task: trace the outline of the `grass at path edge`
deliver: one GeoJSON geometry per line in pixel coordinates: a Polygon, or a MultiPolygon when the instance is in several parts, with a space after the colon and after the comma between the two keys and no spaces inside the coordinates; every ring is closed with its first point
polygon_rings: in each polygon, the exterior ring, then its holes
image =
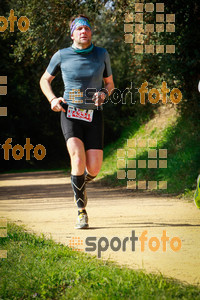
{"type": "Polygon", "coordinates": [[[57,243],[50,239],[46,239],[44,235],[38,236],[27,231],[25,226],[19,226],[8,222],[8,236],[0,239],[0,249],[6,249],[8,253],[7,259],[0,259],[0,299],[103,299],[200,299],[200,288],[195,286],[184,284],[174,280],[165,278],[161,275],[146,274],[141,271],[136,271],[115,265],[114,263],[101,260],[87,254],[73,251],[68,247],[57,243]]]}

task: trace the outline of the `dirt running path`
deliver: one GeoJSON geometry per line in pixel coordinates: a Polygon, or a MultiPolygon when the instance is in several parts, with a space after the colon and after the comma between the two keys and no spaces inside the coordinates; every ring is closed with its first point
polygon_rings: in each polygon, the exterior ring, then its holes
{"type": "MultiPolygon", "coordinates": [[[[83,246],[78,247],[85,251],[85,238],[90,237],[96,237],[96,245],[99,251],[101,245],[103,249],[106,245],[100,238],[105,237],[109,244],[107,251],[101,251],[101,257],[112,260],[135,269],[144,269],[150,272],[160,272],[166,276],[173,277],[191,284],[200,284],[200,212],[193,203],[186,202],[182,199],[154,196],[144,193],[133,192],[120,188],[105,188],[97,182],[89,184],[87,190],[89,200],[87,210],[89,217],[90,230],[74,230],[77,213],[73,200],[73,196],[69,179],[61,172],[43,172],[0,175],[0,217],[5,217],[19,224],[25,223],[30,230],[40,233],[51,234],[53,239],[66,245],[79,237],[83,242],[83,246]],[[139,240],[135,242],[135,251],[132,250],[132,243],[130,239],[133,230],[138,238],[145,230],[147,231],[144,252],[141,252],[141,244],[139,240]],[[179,237],[182,243],[181,249],[175,253],[170,247],[170,240],[174,237],[179,237]],[[151,237],[157,237],[160,242],[160,248],[154,252],[149,248],[148,244],[151,237]],[[169,239],[166,252],[163,252],[161,238],[164,229],[169,239]],[[117,251],[112,251],[122,244],[125,237],[127,236],[126,251],[122,251],[122,247],[117,251]],[[110,246],[113,237],[119,238],[110,246]]],[[[152,247],[157,245],[152,242],[152,247]]],[[[97,251],[91,253],[97,255],[97,251]]],[[[174,243],[175,248],[178,243],[174,243]]]]}

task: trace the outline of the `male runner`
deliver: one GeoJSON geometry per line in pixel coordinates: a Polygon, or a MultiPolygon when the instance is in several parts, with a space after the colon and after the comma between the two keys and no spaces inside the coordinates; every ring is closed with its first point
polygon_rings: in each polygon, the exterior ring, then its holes
{"type": "Polygon", "coordinates": [[[41,78],[40,83],[41,88],[51,105],[51,109],[56,112],[61,111],[61,126],[71,161],[71,182],[74,193],[74,199],[78,208],[78,218],[75,228],[79,229],[88,228],[88,217],[85,209],[87,202],[87,197],[85,187],[86,183],[95,178],[99,172],[102,164],[103,156],[103,118],[102,105],[108,95],[110,95],[114,87],[110,62],[109,55],[106,49],[94,46],[91,42],[92,36],[92,29],[88,18],[82,14],[76,17],[72,17],[70,22],[71,38],[73,42],[72,46],[58,51],[54,54],[45,72],[41,78]],[[55,76],[58,69],[60,67],[64,84],[64,93],[63,97],[56,97],[51,88],[51,83],[55,76]],[[104,82],[104,89],[102,89],[102,79],[104,82]]]}

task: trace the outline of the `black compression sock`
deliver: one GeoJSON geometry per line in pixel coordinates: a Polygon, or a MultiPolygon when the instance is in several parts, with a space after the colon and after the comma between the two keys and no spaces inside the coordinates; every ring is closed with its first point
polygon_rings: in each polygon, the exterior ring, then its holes
{"type": "Polygon", "coordinates": [[[85,183],[91,182],[96,176],[94,176],[90,175],[85,169],[85,183]]]}
{"type": "Polygon", "coordinates": [[[73,175],[71,175],[71,182],[74,193],[75,199],[78,209],[84,208],[86,206],[85,199],[85,176],[84,174],[82,175],[77,175],[79,176],[73,175]]]}

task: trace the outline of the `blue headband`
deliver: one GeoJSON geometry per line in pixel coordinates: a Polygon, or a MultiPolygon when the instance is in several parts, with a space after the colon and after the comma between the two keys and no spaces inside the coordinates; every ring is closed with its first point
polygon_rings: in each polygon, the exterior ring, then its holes
{"type": "Polygon", "coordinates": [[[75,19],[72,23],[70,27],[71,31],[71,35],[72,35],[75,29],[80,26],[87,26],[91,29],[92,28],[90,23],[87,19],[82,17],[79,17],[75,19]]]}

